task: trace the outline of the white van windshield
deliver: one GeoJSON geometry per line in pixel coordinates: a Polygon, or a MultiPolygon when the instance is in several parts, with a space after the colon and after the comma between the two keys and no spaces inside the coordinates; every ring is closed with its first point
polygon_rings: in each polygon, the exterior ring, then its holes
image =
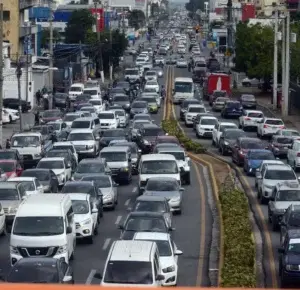
{"type": "Polygon", "coordinates": [[[174,90],[176,94],[176,92],[183,93],[192,93],[193,88],[193,84],[192,82],[188,82],[176,81],[175,83],[174,90]]]}
{"type": "Polygon", "coordinates": [[[64,233],[64,221],[63,217],[49,216],[44,217],[16,217],[14,225],[13,234],[23,236],[47,236],[60,235],[64,233]]]}
{"type": "Polygon", "coordinates": [[[142,163],[141,174],[176,174],[178,173],[178,169],[176,161],[170,160],[152,160],[150,161],[145,161],[142,163]]]}
{"type": "Polygon", "coordinates": [[[104,278],[105,283],[128,284],[153,284],[153,278],[152,267],[150,262],[130,261],[110,261],[107,265],[104,278]]]}

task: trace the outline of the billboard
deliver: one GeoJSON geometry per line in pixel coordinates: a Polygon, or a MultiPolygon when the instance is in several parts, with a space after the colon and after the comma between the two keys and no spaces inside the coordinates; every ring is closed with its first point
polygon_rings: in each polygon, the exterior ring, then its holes
{"type": "Polygon", "coordinates": [[[91,11],[91,12],[96,18],[97,16],[97,32],[99,32],[100,30],[100,32],[104,30],[105,26],[104,13],[104,9],[102,8],[96,8],[98,9],[93,8],[89,10],[91,11]]]}
{"type": "Polygon", "coordinates": [[[242,9],[242,20],[243,22],[248,20],[252,18],[256,18],[256,11],[255,6],[254,4],[250,4],[246,3],[248,4],[243,4],[242,9]]]}

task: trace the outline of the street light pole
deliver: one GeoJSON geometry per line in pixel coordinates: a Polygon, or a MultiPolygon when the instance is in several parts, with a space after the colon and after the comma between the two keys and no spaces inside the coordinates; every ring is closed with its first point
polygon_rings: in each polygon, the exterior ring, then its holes
{"type": "Polygon", "coordinates": [[[285,88],[284,95],[284,105],[282,117],[286,117],[288,116],[289,106],[289,93],[290,65],[290,14],[288,10],[286,18],[286,41],[285,60],[285,79],[284,90],[285,88]]]}
{"type": "MultiPolygon", "coordinates": [[[[285,51],[286,41],[285,22],[285,17],[284,17],[281,22],[282,27],[281,32],[281,43],[282,47],[281,58],[281,64],[282,68],[281,77],[282,88],[281,89],[282,95],[281,97],[283,101],[285,97],[285,51]]],[[[281,103],[281,110],[282,116],[284,113],[284,101],[282,102],[281,103]]]]}
{"type": "Polygon", "coordinates": [[[49,60],[49,84],[48,103],[49,104],[48,106],[51,111],[53,104],[53,11],[51,5],[51,1],[49,1],[49,6],[50,10],[49,29],[50,36],[49,43],[49,55],[50,53],[49,60]]]}
{"type": "Polygon", "coordinates": [[[274,46],[273,65],[273,109],[275,110],[277,107],[277,96],[278,78],[278,9],[276,9],[275,12],[275,18],[274,37],[274,46]]]}
{"type": "Polygon", "coordinates": [[[22,133],[23,129],[23,125],[22,108],[21,90],[21,81],[22,71],[20,59],[18,54],[17,56],[17,64],[16,73],[17,79],[18,95],[18,99],[19,103],[18,106],[18,110],[20,118],[20,122],[19,120],[20,126],[20,130],[22,133]]]}

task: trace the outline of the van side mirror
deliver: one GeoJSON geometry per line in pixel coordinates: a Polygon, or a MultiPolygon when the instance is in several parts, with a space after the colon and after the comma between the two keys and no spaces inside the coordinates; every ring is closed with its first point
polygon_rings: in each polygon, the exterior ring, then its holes
{"type": "Polygon", "coordinates": [[[72,232],[72,227],[70,226],[68,226],[66,230],[67,235],[68,234],[71,234],[72,232]]]}

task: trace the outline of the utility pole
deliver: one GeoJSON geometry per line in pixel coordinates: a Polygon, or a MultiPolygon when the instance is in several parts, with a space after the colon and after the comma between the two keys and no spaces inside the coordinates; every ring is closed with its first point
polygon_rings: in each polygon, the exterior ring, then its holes
{"type": "Polygon", "coordinates": [[[30,21],[26,24],[28,25],[27,27],[29,31],[28,32],[26,37],[27,39],[26,44],[27,48],[26,53],[26,101],[28,101],[29,95],[29,63],[31,66],[31,53],[29,52],[31,48],[31,23],[30,21]]]}
{"type": "Polygon", "coordinates": [[[282,27],[281,32],[281,43],[282,47],[281,58],[281,64],[282,68],[281,79],[282,89],[281,87],[282,95],[281,108],[282,116],[284,113],[284,103],[285,93],[285,48],[286,44],[285,39],[286,41],[285,22],[285,17],[284,17],[281,22],[282,27]]]}
{"type": "Polygon", "coordinates": [[[2,117],[3,99],[3,84],[4,80],[3,73],[3,61],[4,63],[3,54],[3,5],[1,2],[0,7],[0,113],[1,111],[0,118],[0,145],[4,144],[3,143],[3,128],[2,117]]]}
{"type": "Polygon", "coordinates": [[[277,97],[278,79],[278,20],[278,9],[276,9],[275,12],[275,18],[274,37],[274,47],[273,66],[273,109],[275,110],[277,107],[277,97]]]}
{"type": "Polygon", "coordinates": [[[232,31],[232,21],[233,23],[232,14],[232,0],[228,0],[227,5],[227,36],[228,38],[227,43],[227,47],[233,48],[233,41],[232,36],[233,38],[232,31]]]}
{"type": "Polygon", "coordinates": [[[285,79],[284,90],[285,88],[284,95],[284,105],[282,117],[287,117],[289,112],[289,93],[290,65],[290,14],[288,10],[287,14],[286,19],[286,37],[285,64],[285,79]]]}
{"type": "Polygon", "coordinates": [[[125,36],[125,11],[123,6],[122,11],[122,31],[125,36]]]}
{"type": "Polygon", "coordinates": [[[18,110],[20,118],[20,132],[24,131],[23,130],[23,123],[22,110],[22,106],[21,89],[21,81],[22,71],[20,59],[19,55],[17,53],[17,63],[16,74],[17,78],[18,96],[19,103],[18,110]]]}
{"type": "Polygon", "coordinates": [[[94,0],[95,10],[95,19],[96,23],[95,24],[97,35],[97,39],[99,46],[99,55],[98,62],[100,75],[102,83],[104,83],[104,76],[103,65],[102,52],[101,35],[100,28],[98,24],[99,22],[100,17],[101,19],[101,14],[98,15],[98,2],[101,6],[101,1],[97,0],[94,0]]]}
{"type": "Polygon", "coordinates": [[[48,98],[49,108],[51,111],[53,104],[53,11],[51,6],[51,2],[49,1],[50,14],[49,25],[50,38],[49,43],[49,50],[50,54],[49,59],[49,91],[48,98]]]}
{"type": "Polygon", "coordinates": [[[106,17],[109,17],[108,22],[109,28],[108,26],[109,32],[109,43],[110,47],[109,62],[109,74],[110,80],[112,83],[113,79],[113,67],[112,50],[112,35],[111,18],[111,12],[109,10],[109,4],[107,0],[105,3],[105,13],[106,17]]]}

